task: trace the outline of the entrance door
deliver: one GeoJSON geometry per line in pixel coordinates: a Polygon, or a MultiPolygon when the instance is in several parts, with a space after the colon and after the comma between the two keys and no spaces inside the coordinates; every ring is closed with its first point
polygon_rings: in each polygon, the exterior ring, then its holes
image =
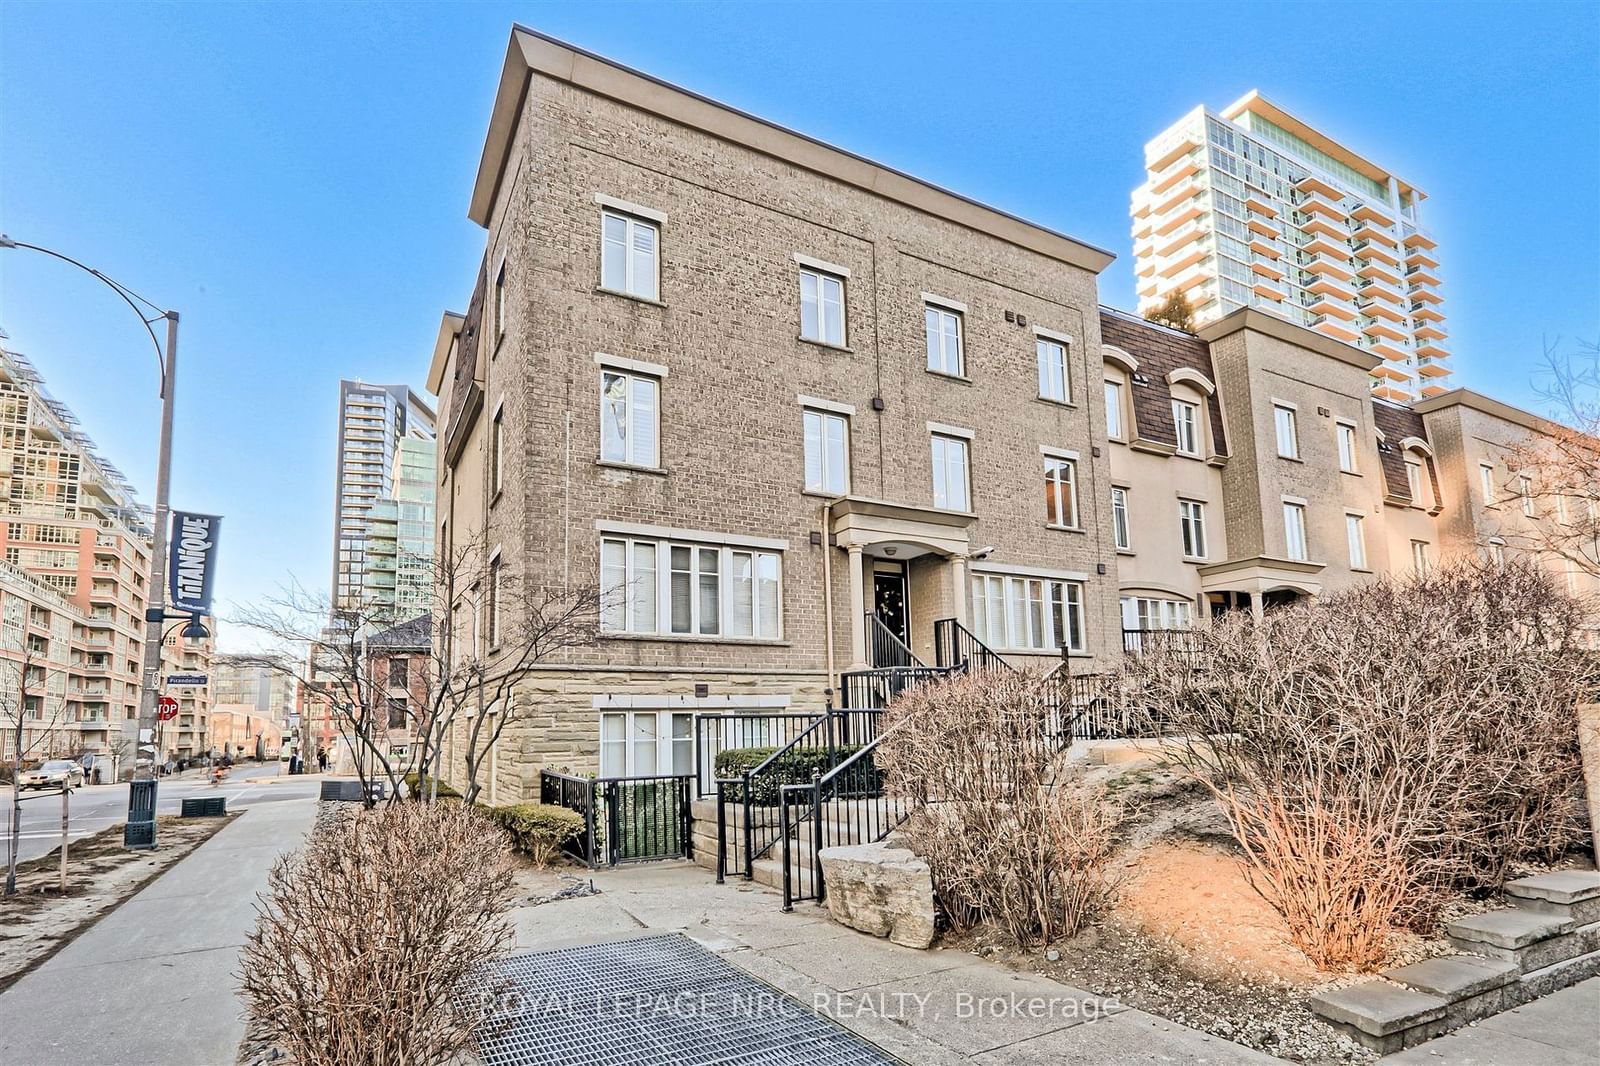
{"type": "Polygon", "coordinates": [[[873,579],[874,613],[887,629],[909,647],[906,570],[903,562],[875,561],[873,579]]]}

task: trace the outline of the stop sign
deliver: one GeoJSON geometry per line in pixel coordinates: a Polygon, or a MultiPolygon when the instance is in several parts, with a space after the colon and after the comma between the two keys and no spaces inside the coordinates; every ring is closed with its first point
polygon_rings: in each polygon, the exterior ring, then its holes
{"type": "Polygon", "coordinates": [[[176,698],[168,696],[163,696],[158,699],[157,710],[157,716],[160,721],[169,721],[177,716],[179,709],[179,704],[176,698]]]}

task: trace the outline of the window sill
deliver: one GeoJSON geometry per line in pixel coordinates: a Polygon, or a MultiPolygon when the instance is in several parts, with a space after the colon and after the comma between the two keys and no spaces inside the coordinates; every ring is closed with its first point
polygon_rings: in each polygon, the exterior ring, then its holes
{"type": "Polygon", "coordinates": [[[1304,460],[1297,456],[1284,455],[1280,453],[1277,457],[1281,460],[1286,461],[1303,464],[1304,460]]]}
{"type": "Polygon", "coordinates": [[[599,467],[658,476],[665,476],[669,473],[666,468],[646,466],[635,464],[597,459],[594,464],[599,467]]]}
{"type": "Polygon", "coordinates": [[[847,354],[854,354],[854,349],[846,345],[837,344],[822,339],[806,337],[802,335],[796,338],[803,343],[847,354]]]}
{"type": "Polygon", "coordinates": [[[963,375],[951,374],[941,371],[929,368],[925,368],[925,373],[954,383],[958,383],[966,385],[972,385],[973,381],[969,376],[963,375]]]}
{"type": "Polygon", "coordinates": [[[1340,473],[1348,476],[1361,477],[1362,475],[1360,471],[1354,470],[1349,470],[1341,469],[1340,473]]]}
{"type": "Polygon", "coordinates": [[[489,508],[492,510],[498,503],[504,495],[503,489],[497,488],[494,491],[489,501],[489,508]]]}
{"type": "Polygon", "coordinates": [[[1067,525],[1052,523],[1046,523],[1046,528],[1052,530],[1057,531],[1077,533],[1081,534],[1086,532],[1086,528],[1080,525],[1067,525]]]}
{"type": "Polygon", "coordinates": [[[1053,406],[1069,409],[1076,409],[1078,405],[1070,400],[1060,400],[1040,395],[1034,398],[1039,402],[1053,406]]]}
{"type": "Polygon", "coordinates": [[[803,489],[800,495],[833,501],[838,501],[849,494],[848,488],[842,492],[834,493],[821,490],[803,489]]]}
{"type": "Polygon", "coordinates": [[[1115,553],[1121,556],[1125,556],[1132,557],[1137,555],[1136,551],[1130,548],[1117,548],[1115,553]]]}
{"type": "Polygon", "coordinates": [[[1195,461],[1203,462],[1207,461],[1205,456],[1198,453],[1193,453],[1181,451],[1173,451],[1173,457],[1183,458],[1195,461]]]}
{"type": "Polygon", "coordinates": [[[1186,556],[1181,557],[1184,563],[1196,565],[1207,565],[1210,561],[1208,557],[1186,556]]]}
{"type": "Polygon", "coordinates": [[[687,644],[789,647],[793,644],[786,639],[776,638],[739,637],[722,635],[656,634],[613,632],[600,632],[601,640],[687,644]]]}
{"type": "Polygon", "coordinates": [[[667,306],[659,299],[645,297],[620,290],[616,290],[603,286],[596,286],[595,293],[619,297],[638,303],[663,308],[667,306]]]}
{"type": "Polygon", "coordinates": [[[1351,567],[1351,572],[1361,574],[1373,574],[1376,572],[1372,569],[1367,567],[1351,567]]]}

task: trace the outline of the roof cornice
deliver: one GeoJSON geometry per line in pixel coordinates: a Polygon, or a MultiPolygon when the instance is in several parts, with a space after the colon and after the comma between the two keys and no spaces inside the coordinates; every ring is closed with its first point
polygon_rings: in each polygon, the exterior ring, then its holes
{"type": "Polygon", "coordinates": [[[1210,345],[1237,332],[1248,330],[1263,334],[1365,370],[1370,371],[1384,361],[1380,357],[1270,314],[1246,307],[1236,310],[1197,330],[1196,335],[1210,345]]]}
{"type": "Polygon", "coordinates": [[[1097,274],[1114,260],[1114,254],[821,141],[770,122],[517,24],[512,31],[468,212],[470,219],[486,227],[509,159],[531,72],[537,73],[861,189],[1097,274]]]}
{"type": "Polygon", "coordinates": [[[1468,408],[1539,433],[1556,434],[1571,434],[1574,430],[1549,419],[1466,388],[1458,388],[1412,404],[1412,410],[1423,415],[1458,406],[1468,408]]]}

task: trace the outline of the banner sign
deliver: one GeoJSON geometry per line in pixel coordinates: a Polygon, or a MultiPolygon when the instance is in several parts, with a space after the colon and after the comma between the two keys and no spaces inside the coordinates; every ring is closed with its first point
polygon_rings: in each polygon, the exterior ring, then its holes
{"type": "Polygon", "coordinates": [[[173,511],[168,564],[170,605],[174,611],[193,614],[209,614],[211,609],[218,537],[222,517],[218,516],[173,511]]]}

